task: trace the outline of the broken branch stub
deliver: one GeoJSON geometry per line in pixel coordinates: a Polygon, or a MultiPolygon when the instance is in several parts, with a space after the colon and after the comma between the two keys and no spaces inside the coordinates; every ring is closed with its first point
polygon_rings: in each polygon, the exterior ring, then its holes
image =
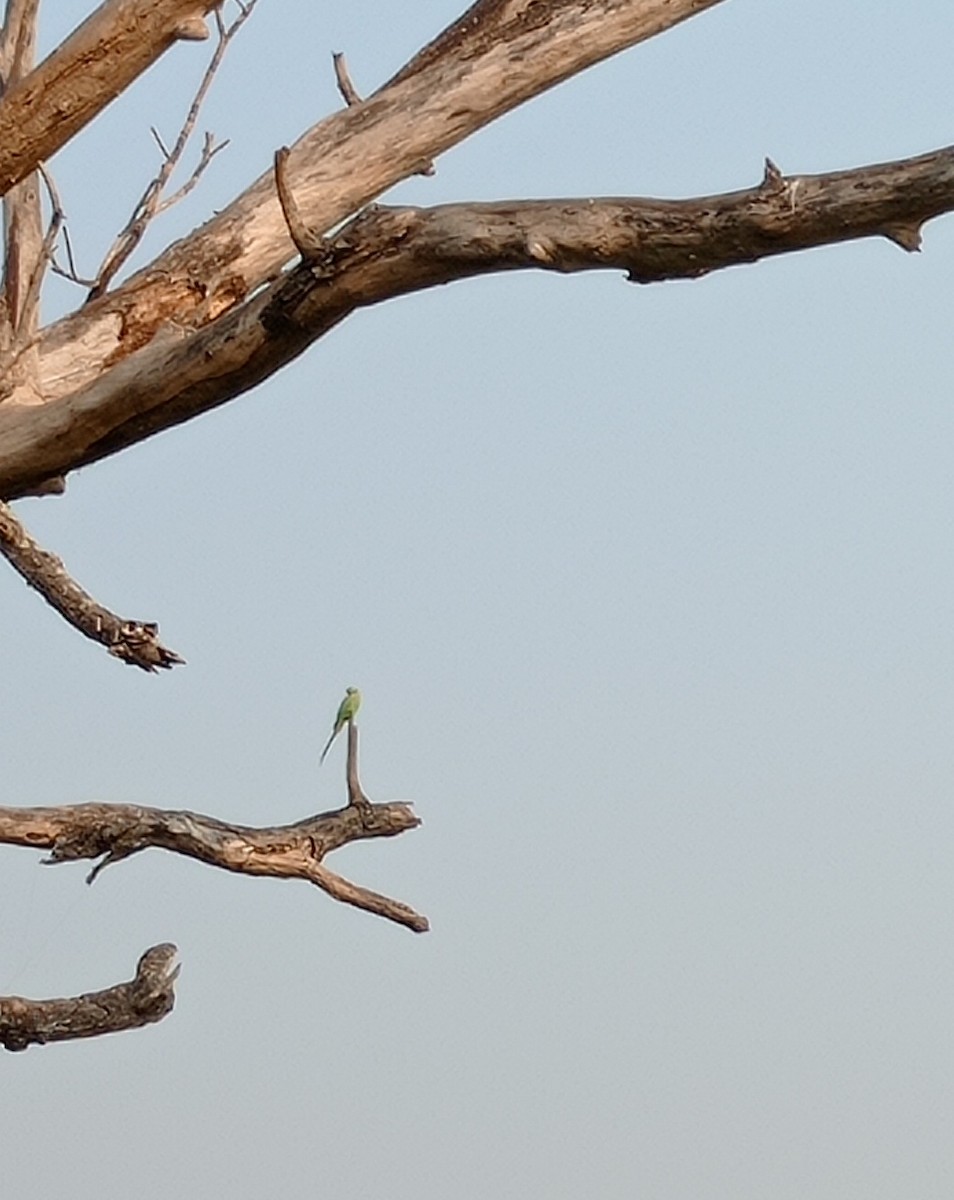
{"type": "Polygon", "coordinates": [[[149,949],[141,956],[133,979],[106,989],[69,998],[34,1000],[16,996],[0,996],[0,1045],[11,1051],[25,1050],[29,1045],[94,1037],[141,1027],[160,1021],[173,1010],[175,1000],[174,985],[180,969],[175,963],[177,948],[173,943],[163,943],[149,949]]]}

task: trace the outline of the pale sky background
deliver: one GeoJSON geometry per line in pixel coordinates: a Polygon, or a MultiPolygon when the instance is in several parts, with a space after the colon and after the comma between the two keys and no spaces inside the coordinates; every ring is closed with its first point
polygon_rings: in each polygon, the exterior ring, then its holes
{"type": "MultiPolygon", "coordinates": [[[[149,1030],[2,1056],[0,1192],[12,1198],[339,1197],[343,1200],[948,1200],[954,1191],[954,758],[953,221],[931,223],[919,256],[870,240],[723,272],[697,282],[632,287],[618,273],[495,277],[420,294],[356,316],[254,394],[71,478],[66,497],[20,503],[22,518],[100,599],[125,615],[154,620],[189,665],[157,678],[124,668],[69,628],[9,570],[0,571],[4,803],[45,805],[99,799],[188,808],[255,825],[290,821],[343,800],[343,747],[318,771],[318,753],[345,684],[362,687],[362,777],[374,799],[413,798],[424,826],[397,840],[346,848],[328,865],[425,911],[434,929],[418,937],[299,884],[241,878],[154,851],[113,867],[87,889],[84,864],[42,869],[30,850],[1,848],[0,993],[64,996],[125,980],[147,945],[174,940],[183,963],[175,1013],[149,1030]]],[[[788,173],[830,170],[916,154],[952,141],[954,4],[733,1],[542,96],[439,160],[436,179],[415,179],[387,198],[412,202],[587,194],[690,196],[755,184],[767,153],[788,173]]],[[[414,5],[263,0],[230,53],[200,125],[233,140],[190,199],[156,226],[136,264],[205,218],[270,165],[272,151],[338,106],[329,54],[346,50],[356,85],[369,92],[463,8],[463,0],[420,0],[414,5]]],[[[83,269],[92,270],[157,162],[149,124],[171,138],[211,44],[180,46],[53,162],[83,269]]],[[[76,24],[93,0],[46,4],[45,48],[76,24]]],[[[50,293],[50,317],[82,298],[60,283],[50,293]]]]}

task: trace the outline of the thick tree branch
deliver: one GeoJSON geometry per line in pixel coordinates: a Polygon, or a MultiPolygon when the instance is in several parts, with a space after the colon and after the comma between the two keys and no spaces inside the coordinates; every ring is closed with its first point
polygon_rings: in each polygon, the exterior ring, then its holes
{"type": "Polygon", "coordinates": [[[74,581],[59,558],[42,548],[26,530],[8,505],[0,501],[0,552],[32,587],[73,626],[87,637],[107,647],[109,653],[128,665],[152,672],[184,663],[184,659],[161,644],[158,639],[159,629],[155,623],[125,620],[101,605],[74,581]]]}
{"type": "MultiPolygon", "coordinates": [[[[517,106],[585,68],[723,1],[719,0],[512,0],[497,6],[506,16],[490,39],[461,19],[444,53],[362,101],[313,126],[292,148],[287,177],[305,221],[316,234],[327,231],[393,184],[421,170],[430,159],[517,106]]],[[[294,251],[278,201],[271,169],[224,210],[109,294],[46,330],[40,344],[43,396],[50,401],[92,382],[104,368],[152,340],[168,320],[195,327],[212,321],[279,273],[294,251]]]]}
{"type": "Polygon", "coordinates": [[[134,979],[98,992],[88,993],[69,999],[34,1000],[16,996],[0,997],[0,1044],[12,1051],[27,1049],[30,1045],[98,1036],[140,1027],[160,1021],[172,1010],[175,1002],[174,985],[180,967],[175,965],[176,945],[164,943],[147,950],[140,958],[134,979]]]}
{"type": "Polygon", "coordinates": [[[396,836],[421,824],[406,802],[375,804],[365,801],[331,812],[321,813],[291,825],[257,828],[229,824],[198,813],[124,805],[92,803],[48,808],[0,808],[0,843],[50,849],[49,863],[55,864],[82,859],[100,859],[88,876],[89,883],[107,866],[151,847],[168,850],[232,872],[261,876],[305,879],[335,898],[419,932],[428,930],[428,920],[405,904],[353,884],[326,869],[323,858],[333,850],[356,840],[396,836]]]}
{"type": "Polygon", "coordinates": [[[107,0],[48,57],[0,100],[0,193],[4,193],[51,157],[178,40],[201,40],[209,36],[203,17],[222,0],[107,0]]]}
{"type": "Polygon", "coordinates": [[[324,256],[298,267],[245,304],[194,334],[175,328],[75,395],[32,409],[0,406],[0,495],[15,496],[42,480],[116,452],[159,430],[189,419],[253,387],[355,310],[412,291],[487,272],[534,268],[561,271],[620,269],[637,282],[696,277],[719,268],[853,238],[884,236],[908,249],[916,247],[922,223],[954,207],[954,147],[917,158],[824,175],[785,178],[771,169],[756,188],[693,200],[593,199],[448,205],[430,209],[371,207],[329,240],[324,256]]]}

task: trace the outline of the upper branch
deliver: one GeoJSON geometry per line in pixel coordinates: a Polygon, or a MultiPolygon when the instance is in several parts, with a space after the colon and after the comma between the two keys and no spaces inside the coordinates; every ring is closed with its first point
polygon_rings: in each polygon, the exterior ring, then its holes
{"type": "MultiPolygon", "coordinates": [[[[390,186],[418,172],[430,159],[529,99],[591,65],[671,27],[723,0],[510,0],[495,5],[506,15],[488,38],[462,18],[442,52],[404,78],[400,76],[367,99],[329,117],[305,133],[292,148],[287,167],[289,184],[316,235],[332,228],[390,186]]],[[[94,380],[104,367],[149,342],[168,319],[195,327],[215,319],[276,275],[294,252],[277,196],[272,170],[268,170],[232,204],[109,294],[46,330],[41,343],[44,397],[54,398],[94,380]]]]}
{"type": "Polygon", "coordinates": [[[106,0],[53,53],[8,92],[0,102],[0,194],[5,192],[52,156],[177,41],[206,39],[208,32],[203,17],[222,0],[106,0]]]}
{"type": "Polygon", "coordinates": [[[0,496],[20,495],[33,484],[121,450],[159,430],[189,419],[253,387],[356,309],[413,291],[488,272],[531,268],[564,271],[616,268],[638,282],[675,278],[693,278],[719,268],[823,244],[880,234],[912,250],[924,221],[954,208],[954,147],[912,159],[825,175],[784,178],[773,168],[756,188],[693,200],[593,199],[446,205],[431,209],[371,207],[331,238],[320,253],[235,310],[193,335],[180,331],[124,360],[99,380],[70,397],[32,408],[0,406],[0,496]]]}

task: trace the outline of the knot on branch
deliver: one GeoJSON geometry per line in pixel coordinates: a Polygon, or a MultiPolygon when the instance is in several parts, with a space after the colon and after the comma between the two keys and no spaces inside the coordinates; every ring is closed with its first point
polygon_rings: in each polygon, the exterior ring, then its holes
{"type": "Polygon", "coordinates": [[[189,17],[184,17],[174,29],[174,35],[177,40],[196,41],[203,41],[209,38],[210,32],[205,20],[200,14],[189,17]]]}

